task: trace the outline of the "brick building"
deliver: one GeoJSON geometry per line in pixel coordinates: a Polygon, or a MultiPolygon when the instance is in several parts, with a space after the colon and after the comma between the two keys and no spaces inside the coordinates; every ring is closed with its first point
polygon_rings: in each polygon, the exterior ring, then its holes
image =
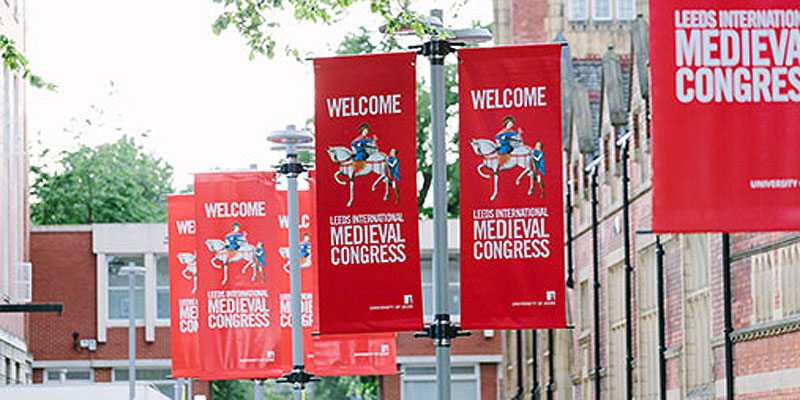
{"type": "MultiPolygon", "coordinates": [[[[547,0],[544,23],[513,24],[520,16],[496,19],[496,31],[506,30],[509,43],[542,36],[551,41],[560,34],[570,45],[574,58],[567,64],[570,119],[565,129],[564,154],[565,177],[572,200],[573,287],[568,290],[568,316],[575,330],[554,332],[551,352],[548,334],[538,333],[536,355],[531,348],[531,334],[527,332],[523,349],[525,361],[524,391],[531,391],[532,365],[538,365],[536,378],[542,391],[551,390],[556,399],[594,399],[595,380],[600,378],[602,399],[624,399],[625,388],[625,343],[627,323],[632,328],[633,360],[633,396],[638,399],[658,399],[659,390],[658,308],[655,235],[635,235],[633,231],[650,229],[652,196],[651,189],[647,17],[633,21],[625,0],[547,0]],[[627,132],[631,132],[629,169],[630,185],[632,320],[625,319],[621,156],[616,140],[627,132]],[[591,178],[583,169],[599,158],[597,196],[598,203],[599,281],[593,279],[591,178]],[[576,105],[588,104],[589,118],[580,118],[576,105]],[[551,381],[547,370],[551,359],[555,362],[555,375],[551,381]],[[612,10],[598,19],[598,7],[612,10]],[[595,305],[599,307],[599,321],[593,319],[595,305]],[[594,302],[595,284],[599,291],[599,303],[594,302]],[[599,370],[594,360],[597,351],[600,356],[599,370]],[[518,30],[536,29],[535,34],[518,30]],[[598,336],[599,349],[593,344],[598,336]]],[[[740,233],[730,235],[733,264],[731,269],[735,392],[738,399],[781,399],[800,398],[800,290],[800,233],[740,233]]],[[[664,290],[666,382],[668,399],[725,399],[724,304],[720,234],[660,235],[665,253],[664,290]]],[[[516,387],[513,336],[506,332],[504,398],[509,398],[516,387]]],[[[508,11],[534,9],[531,19],[540,21],[542,2],[531,0],[497,0],[496,9],[508,3],[508,11]]],[[[626,0],[635,7],[633,13],[647,15],[647,1],[626,0]]]]}
{"type": "MultiPolygon", "coordinates": [[[[50,384],[128,381],[128,276],[119,274],[119,267],[131,263],[147,268],[146,275],[138,280],[136,288],[137,301],[134,308],[137,319],[136,342],[136,380],[152,382],[166,395],[174,396],[175,381],[170,379],[170,349],[166,224],[94,224],[94,225],[35,226],[31,235],[31,260],[36,267],[33,272],[33,296],[35,302],[64,302],[64,315],[44,314],[30,314],[29,349],[33,356],[33,383],[50,384]],[[96,341],[96,350],[82,347],[80,343],[83,339],[96,341]]],[[[193,394],[210,395],[210,385],[206,382],[193,382],[193,394]]]]}
{"type": "MultiPolygon", "coordinates": [[[[28,161],[25,104],[25,80],[16,72],[5,67],[0,78],[0,107],[2,111],[0,136],[0,304],[17,304],[29,301],[29,276],[31,267],[28,249],[29,228],[28,185],[28,161]]],[[[25,339],[26,316],[19,313],[12,314],[0,313],[0,385],[26,383],[30,381],[31,359],[25,339]]],[[[25,2],[20,0],[8,0],[0,4],[0,33],[15,42],[18,50],[25,52],[25,2]]]]}

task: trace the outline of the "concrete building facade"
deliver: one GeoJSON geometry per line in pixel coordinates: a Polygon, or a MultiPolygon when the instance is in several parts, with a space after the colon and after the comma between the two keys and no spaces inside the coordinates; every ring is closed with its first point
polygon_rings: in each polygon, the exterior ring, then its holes
{"type": "MultiPolygon", "coordinates": [[[[18,304],[30,301],[30,273],[31,267],[28,254],[29,220],[28,193],[28,165],[25,104],[25,83],[19,73],[4,68],[0,77],[0,181],[0,304],[18,304]]],[[[0,313],[0,385],[28,383],[31,378],[31,359],[25,339],[26,319],[24,314],[0,313]]],[[[25,46],[25,0],[6,0],[0,3],[0,34],[14,41],[18,50],[24,52],[25,46]]]]}

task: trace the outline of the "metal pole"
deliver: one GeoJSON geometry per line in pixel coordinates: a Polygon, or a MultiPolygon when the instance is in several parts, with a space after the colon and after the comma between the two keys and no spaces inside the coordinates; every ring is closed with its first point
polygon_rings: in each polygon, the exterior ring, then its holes
{"type": "MultiPolygon", "coordinates": [[[[447,224],[447,200],[446,196],[447,184],[446,164],[445,153],[446,149],[445,134],[445,101],[444,62],[446,53],[434,50],[429,54],[431,81],[431,128],[432,150],[433,207],[434,241],[433,257],[434,309],[434,324],[449,323],[449,312],[448,291],[449,287],[447,259],[448,255],[447,224]]],[[[450,354],[449,339],[440,339],[435,340],[436,360],[437,400],[451,400],[450,354]]],[[[431,17],[437,17],[443,21],[443,12],[439,9],[430,10],[431,17]]],[[[443,40],[431,38],[431,47],[437,47],[446,44],[443,40]]]]}
{"type": "Polygon", "coordinates": [[[264,399],[263,386],[263,380],[255,379],[253,380],[254,388],[254,397],[253,395],[254,400],[262,400],[264,399]]]}
{"type": "Polygon", "coordinates": [[[730,268],[731,270],[730,241],[730,233],[722,233],[722,240],[723,281],[724,309],[724,339],[725,361],[726,389],[726,400],[733,400],[735,395],[734,384],[733,357],[733,344],[730,336],[733,331],[731,301],[732,303],[730,268]]]}
{"type": "Polygon", "coordinates": [[[517,329],[515,333],[516,341],[516,359],[517,385],[517,390],[513,400],[521,400],[524,391],[523,374],[523,344],[522,331],[517,329]]]}
{"type": "Polygon", "coordinates": [[[656,245],[657,293],[658,297],[657,301],[658,309],[659,360],[659,396],[660,400],[666,400],[667,389],[666,374],[666,349],[665,326],[664,284],[664,250],[658,235],[656,235],[656,245]]]}
{"type": "Polygon", "coordinates": [[[571,197],[572,185],[568,183],[567,188],[565,207],[566,209],[566,242],[567,264],[567,275],[566,286],[569,288],[574,288],[574,279],[573,277],[574,273],[573,260],[572,237],[572,208],[571,197]]]}
{"type": "MultiPolygon", "coordinates": [[[[292,354],[293,370],[298,371],[304,371],[302,324],[301,274],[299,262],[299,214],[298,209],[297,172],[291,172],[287,174],[288,213],[290,266],[291,312],[292,346],[292,354]]],[[[294,400],[302,400],[304,385],[300,384],[293,384],[294,400]]],[[[298,164],[296,150],[289,148],[287,156],[288,165],[298,164]]]]}
{"type": "Polygon", "coordinates": [[[593,288],[594,314],[594,363],[595,367],[593,373],[595,381],[595,400],[601,400],[601,384],[600,373],[601,369],[600,346],[600,303],[599,260],[598,219],[597,178],[598,173],[597,163],[591,168],[591,186],[592,242],[593,270],[593,279],[594,283],[593,288]]]}
{"type": "Polygon", "coordinates": [[[548,333],[548,350],[549,354],[548,361],[548,381],[546,387],[546,396],[547,400],[553,400],[554,398],[555,387],[554,366],[554,330],[549,328],[548,333]]]}
{"type": "Polygon", "coordinates": [[[536,330],[532,330],[532,371],[531,394],[531,400],[537,400],[540,398],[539,393],[538,370],[538,361],[537,357],[538,353],[537,332],[536,330]]]}
{"type": "Polygon", "coordinates": [[[132,261],[128,266],[132,268],[129,272],[129,307],[128,311],[129,317],[129,326],[128,333],[129,339],[128,343],[129,361],[129,400],[135,400],[135,377],[136,373],[135,364],[136,349],[135,334],[135,283],[136,275],[133,270],[134,264],[132,261]]]}
{"type": "Polygon", "coordinates": [[[629,142],[627,139],[622,141],[621,145],[622,191],[623,213],[624,273],[625,328],[626,364],[626,399],[631,400],[633,397],[633,366],[634,362],[632,338],[633,334],[632,329],[632,306],[631,302],[632,294],[632,286],[631,282],[632,268],[630,254],[631,250],[630,235],[630,222],[629,211],[630,207],[629,196],[629,181],[628,170],[629,148],[629,142]]]}

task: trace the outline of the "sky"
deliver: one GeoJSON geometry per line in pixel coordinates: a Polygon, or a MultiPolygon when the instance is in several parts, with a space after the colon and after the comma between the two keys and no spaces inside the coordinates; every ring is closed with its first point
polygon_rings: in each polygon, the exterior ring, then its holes
{"type": "MultiPolygon", "coordinates": [[[[54,154],[77,147],[75,136],[64,129],[87,131],[79,140],[90,145],[117,140],[122,133],[134,136],[147,131],[147,137],[141,140],[146,148],[164,159],[175,168],[175,188],[180,190],[192,182],[192,173],[221,169],[242,169],[256,163],[261,170],[275,164],[281,155],[271,150],[265,136],[290,124],[301,126],[313,115],[313,77],[309,62],[301,63],[278,54],[272,61],[260,56],[250,62],[245,41],[232,29],[219,36],[212,34],[211,25],[223,8],[211,0],[144,0],[133,2],[93,0],[51,1],[27,1],[27,33],[25,51],[33,71],[59,87],[56,92],[32,88],[27,89],[28,136],[34,155],[45,147],[51,149],[49,158],[44,160],[52,165],[54,154]]],[[[288,15],[282,15],[283,27],[279,35],[279,44],[290,42],[306,53],[316,56],[332,55],[344,35],[362,25],[375,31],[382,18],[368,12],[367,4],[359,4],[333,26],[298,24],[288,15]]],[[[429,1],[412,1],[412,10],[426,11],[433,7],[444,7],[446,24],[466,28],[472,21],[491,22],[492,0],[429,1]],[[457,9],[448,9],[449,3],[467,3],[457,9]]]]}

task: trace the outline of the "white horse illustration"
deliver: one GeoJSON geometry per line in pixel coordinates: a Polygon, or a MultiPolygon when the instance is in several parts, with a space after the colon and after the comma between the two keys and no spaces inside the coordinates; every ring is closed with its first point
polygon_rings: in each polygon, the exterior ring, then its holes
{"type": "Polygon", "coordinates": [[[178,253],[177,257],[180,263],[186,267],[181,271],[181,274],[185,279],[193,281],[193,288],[191,293],[194,294],[197,289],[197,274],[196,255],[193,253],[178,253]]]}
{"type": "Polygon", "coordinates": [[[228,267],[229,263],[245,259],[246,263],[242,271],[244,274],[249,266],[253,266],[254,270],[252,280],[255,280],[257,269],[260,269],[263,277],[263,271],[259,265],[255,262],[255,247],[246,242],[241,243],[238,250],[228,250],[225,241],[217,239],[208,239],[205,243],[209,250],[215,254],[211,261],[212,266],[217,269],[223,269],[224,273],[224,277],[221,284],[225,285],[228,279],[228,267]],[[222,264],[218,264],[214,261],[219,260],[222,264]]]}
{"type": "Polygon", "coordinates": [[[386,166],[386,162],[388,158],[386,154],[378,151],[377,147],[369,147],[367,150],[368,157],[365,161],[365,166],[358,172],[355,171],[355,162],[353,159],[355,153],[349,148],[341,146],[334,146],[327,149],[328,154],[333,162],[339,165],[339,170],[335,172],[334,179],[340,184],[345,185],[349,185],[349,200],[346,206],[350,207],[353,201],[353,181],[355,177],[364,176],[375,173],[380,176],[372,184],[371,189],[373,192],[378,184],[383,181],[385,185],[384,201],[388,200],[389,192],[389,180],[386,166]],[[345,177],[344,181],[341,177],[345,177]]]}
{"type": "MultiPolygon", "coordinates": [[[[280,247],[279,250],[280,256],[284,259],[288,261],[283,265],[282,269],[288,274],[290,273],[290,260],[289,262],[290,255],[288,247],[280,247]]],[[[300,258],[301,263],[299,268],[307,268],[311,266],[311,257],[300,258]]]]}
{"type": "Polygon", "coordinates": [[[523,169],[516,179],[514,183],[518,186],[523,176],[527,174],[530,178],[530,186],[528,191],[528,195],[532,195],[534,186],[534,180],[537,174],[531,168],[531,159],[533,150],[528,146],[521,143],[515,147],[509,155],[507,161],[500,165],[498,150],[499,146],[494,141],[486,139],[472,139],[470,143],[475,154],[483,158],[482,163],[477,167],[477,171],[481,177],[493,179],[493,192],[489,200],[494,201],[498,193],[498,176],[501,171],[509,170],[518,167],[523,169]]]}

